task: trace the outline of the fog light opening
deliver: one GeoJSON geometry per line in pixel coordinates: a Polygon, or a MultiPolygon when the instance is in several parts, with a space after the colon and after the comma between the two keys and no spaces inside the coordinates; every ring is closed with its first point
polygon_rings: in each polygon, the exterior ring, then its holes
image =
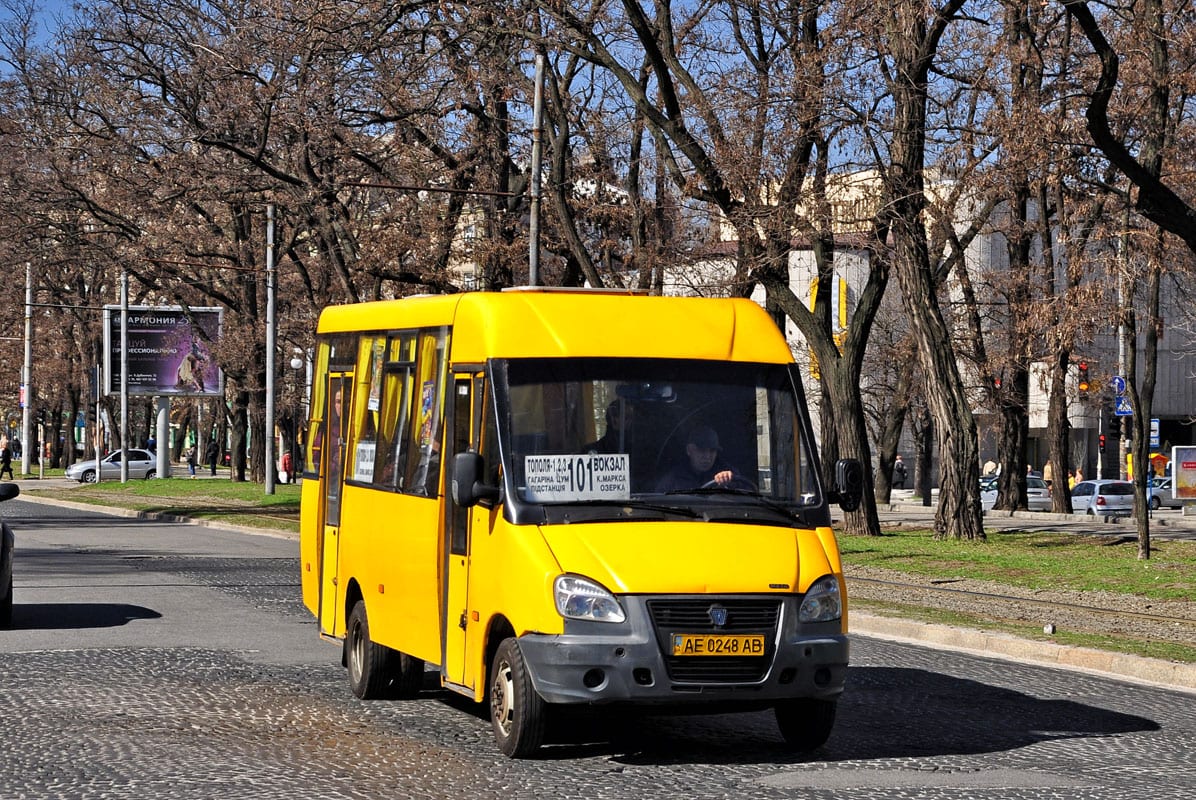
{"type": "Polygon", "coordinates": [[[605,674],[603,670],[595,668],[587,671],[583,677],[583,682],[584,686],[590,689],[596,689],[605,683],[605,674]]]}
{"type": "Polygon", "coordinates": [[[824,667],[816,670],[814,677],[814,684],[820,687],[827,686],[831,681],[831,671],[824,667]]]}

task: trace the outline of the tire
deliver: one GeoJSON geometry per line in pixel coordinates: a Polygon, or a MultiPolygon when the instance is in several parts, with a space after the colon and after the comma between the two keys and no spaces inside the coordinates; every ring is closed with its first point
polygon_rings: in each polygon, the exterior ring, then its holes
{"type": "Polygon", "coordinates": [[[96,471],[90,469],[83,472],[80,477],[80,482],[85,484],[96,483],[96,471]]]}
{"type": "Polygon", "coordinates": [[[3,597],[0,597],[0,628],[5,630],[10,629],[12,625],[13,607],[13,582],[10,575],[3,597]]]}
{"type": "Polygon", "coordinates": [[[392,655],[391,659],[390,682],[388,690],[388,696],[397,699],[412,699],[417,697],[423,685],[424,664],[423,660],[398,651],[391,650],[392,655]]]}
{"type": "Polygon", "coordinates": [[[1156,496],[1152,496],[1150,500],[1150,509],[1155,512],[1161,508],[1161,500],[1156,496]]]}
{"type": "Polygon", "coordinates": [[[151,479],[155,477],[155,470],[150,470],[144,475],[144,479],[147,480],[151,479]]]}
{"type": "Polygon", "coordinates": [[[345,642],[346,666],[348,670],[351,690],[356,697],[365,700],[382,699],[388,696],[392,658],[394,651],[371,641],[364,601],[359,601],[354,605],[348,621],[345,642]]]}
{"type": "Polygon", "coordinates": [[[544,741],[547,718],[547,705],[534,689],[517,640],[507,637],[499,646],[491,662],[489,691],[492,726],[498,747],[507,757],[524,758],[533,754],[544,741]]]}
{"type": "Polygon", "coordinates": [[[783,701],[775,707],[775,714],[779,729],[787,744],[794,749],[801,752],[809,752],[822,746],[828,739],[832,731],[836,715],[837,701],[803,698],[793,700],[783,701]]]}

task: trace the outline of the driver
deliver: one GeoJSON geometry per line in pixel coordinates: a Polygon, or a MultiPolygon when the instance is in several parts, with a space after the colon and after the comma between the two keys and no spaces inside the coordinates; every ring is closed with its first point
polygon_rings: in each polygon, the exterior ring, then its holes
{"type": "Polygon", "coordinates": [[[674,467],[662,478],[657,487],[657,492],[681,491],[700,488],[708,484],[726,486],[735,478],[735,470],[721,457],[721,449],[717,433],[709,426],[697,426],[690,431],[686,441],[686,458],[684,462],[674,467]]]}

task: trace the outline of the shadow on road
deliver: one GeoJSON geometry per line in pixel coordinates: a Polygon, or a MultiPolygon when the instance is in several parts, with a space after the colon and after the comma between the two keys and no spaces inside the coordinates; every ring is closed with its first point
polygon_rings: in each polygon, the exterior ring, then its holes
{"type": "Polygon", "coordinates": [[[1160,730],[1160,724],[1148,718],[1120,713],[1070,700],[1039,698],[1006,688],[917,669],[860,666],[851,670],[848,688],[840,701],[835,729],[825,747],[806,755],[787,750],[769,712],[707,716],[660,714],[649,715],[603,712],[558,728],[541,757],[553,759],[605,754],[620,763],[646,765],[701,763],[818,763],[992,753],[1017,749],[1045,741],[1113,736],[1160,730]]]}
{"type": "Polygon", "coordinates": [[[133,620],[161,618],[160,613],[141,606],[119,603],[18,603],[13,606],[12,630],[64,630],[119,627],[133,620]]]}

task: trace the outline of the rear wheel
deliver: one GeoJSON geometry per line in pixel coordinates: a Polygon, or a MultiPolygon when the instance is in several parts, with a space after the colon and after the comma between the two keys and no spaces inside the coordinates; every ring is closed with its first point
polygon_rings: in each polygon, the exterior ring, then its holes
{"type": "Polygon", "coordinates": [[[358,601],[354,606],[349,618],[345,642],[345,654],[351,689],[354,695],[365,700],[386,698],[392,659],[394,651],[371,641],[364,601],[358,601]]]}
{"type": "Polygon", "coordinates": [[[1156,496],[1152,496],[1150,500],[1150,509],[1156,511],[1161,508],[1161,502],[1160,498],[1156,496]]]}
{"type": "Polygon", "coordinates": [[[786,742],[796,750],[804,752],[815,750],[826,742],[830,735],[835,721],[837,701],[804,698],[784,701],[775,706],[775,714],[780,731],[786,742]]]}
{"type": "Polygon", "coordinates": [[[499,646],[491,664],[490,677],[490,707],[493,731],[500,750],[509,757],[520,758],[532,755],[543,743],[546,726],[546,704],[533,687],[516,638],[507,638],[499,646]]]}
{"type": "Polygon", "coordinates": [[[147,480],[151,479],[155,477],[155,471],[153,470],[148,470],[144,477],[147,480]]]}
{"type": "Polygon", "coordinates": [[[417,696],[423,685],[424,664],[423,660],[392,649],[389,695],[397,699],[411,699],[417,696]]]}

